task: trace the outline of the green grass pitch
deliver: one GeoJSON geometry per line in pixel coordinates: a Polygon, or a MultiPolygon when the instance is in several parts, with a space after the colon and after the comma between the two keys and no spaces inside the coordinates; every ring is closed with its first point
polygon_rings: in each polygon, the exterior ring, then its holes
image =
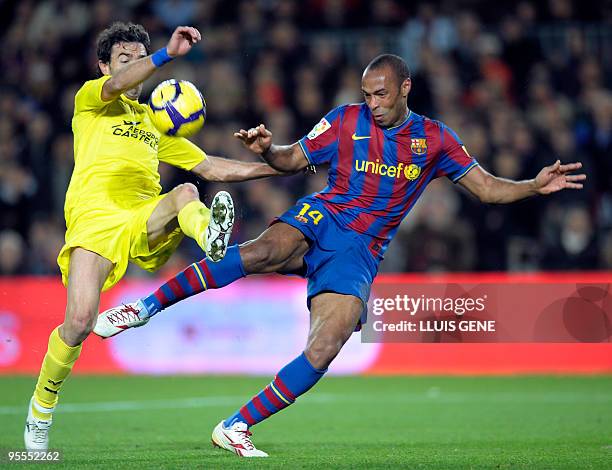
{"type": "MultiPolygon", "coordinates": [[[[294,468],[519,469],[612,469],[612,376],[584,377],[327,377],[293,406],[253,428],[255,445],[271,454],[271,458],[258,460],[243,459],[209,445],[212,427],[265,385],[270,378],[216,377],[149,377],[131,376],[99,377],[75,376],[67,382],[52,430],[50,447],[63,450],[63,463],[35,464],[33,468],[294,468]]],[[[0,448],[4,454],[0,464],[5,466],[7,449],[21,448],[26,406],[35,380],[30,377],[0,377],[0,448]]]]}

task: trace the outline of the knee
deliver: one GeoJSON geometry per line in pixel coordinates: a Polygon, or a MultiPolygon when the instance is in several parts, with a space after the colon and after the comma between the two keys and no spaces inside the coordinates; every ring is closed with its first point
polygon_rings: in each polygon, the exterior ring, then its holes
{"type": "Polygon", "coordinates": [[[315,341],[310,342],[305,350],[305,354],[312,366],[318,369],[324,369],[328,367],[339,352],[342,347],[343,343],[341,340],[329,336],[316,339],[315,341]]]}
{"type": "Polygon", "coordinates": [[[97,312],[89,309],[82,308],[80,309],[71,309],[68,313],[67,317],[63,325],[62,331],[64,340],[71,346],[79,344],[87,338],[94,328],[97,317],[97,312]]]}
{"type": "Polygon", "coordinates": [[[172,192],[175,205],[178,212],[188,203],[194,200],[199,200],[199,193],[197,188],[194,184],[190,183],[184,183],[174,188],[172,192]]]}

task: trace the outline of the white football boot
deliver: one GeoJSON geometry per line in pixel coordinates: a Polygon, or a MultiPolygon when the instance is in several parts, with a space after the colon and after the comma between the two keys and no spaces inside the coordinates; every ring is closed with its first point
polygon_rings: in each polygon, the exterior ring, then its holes
{"type": "MultiPolygon", "coordinates": [[[[48,450],[49,438],[49,430],[52,424],[52,418],[46,420],[42,420],[35,417],[32,412],[32,406],[36,406],[33,397],[29,403],[27,416],[24,433],[24,441],[26,450],[31,451],[44,451],[48,450]]],[[[40,410],[43,411],[50,411],[48,410],[40,410]]]]}
{"type": "Polygon", "coordinates": [[[128,329],[142,326],[148,322],[150,318],[148,313],[140,301],[126,304],[106,310],[98,316],[93,332],[97,335],[103,338],[108,338],[118,334],[128,329]]]}
{"type": "Polygon", "coordinates": [[[205,246],[207,255],[210,260],[214,262],[220,261],[225,255],[234,223],[234,205],[231,195],[225,191],[220,191],[214,197],[210,209],[210,220],[207,229],[207,237],[205,246]]]}
{"type": "Polygon", "coordinates": [[[224,423],[222,420],[214,429],[212,435],[212,445],[230,451],[242,457],[268,457],[268,454],[255,448],[250,438],[251,434],[246,423],[240,422],[236,422],[229,428],[224,428],[224,423]]]}

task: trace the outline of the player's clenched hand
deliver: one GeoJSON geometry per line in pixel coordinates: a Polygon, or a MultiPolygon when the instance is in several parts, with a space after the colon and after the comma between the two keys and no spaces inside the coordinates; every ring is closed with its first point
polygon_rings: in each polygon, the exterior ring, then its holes
{"type": "Polygon", "coordinates": [[[586,180],[586,174],[567,174],[573,171],[580,169],[583,163],[578,162],[567,164],[562,164],[558,159],[553,165],[545,167],[539,172],[535,179],[535,184],[537,192],[544,195],[559,191],[563,189],[583,189],[583,184],[578,181],[586,180]]]}
{"type": "Polygon", "coordinates": [[[240,129],[240,131],[234,133],[234,137],[235,137],[242,141],[246,148],[256,153],[261,155],[268,151],[272,143],[272,133],[266,129],[264,124],[260,124],[259,126],[248,130],[240,129]]]}
{"type": "Polygon", "coordinates": [[[166,47],[168,55],[172,57],[181,56],[187,54],[195,44],[201,40],[201,34],[196,28],[184,26],[179,26],[174,31],[166,47]]]}

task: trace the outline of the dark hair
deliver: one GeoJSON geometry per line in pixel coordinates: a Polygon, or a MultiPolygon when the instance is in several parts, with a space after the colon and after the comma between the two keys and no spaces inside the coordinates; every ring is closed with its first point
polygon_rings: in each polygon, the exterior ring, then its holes
{"type": "Polygon", "coordinates": [[[149,35],[142,25],[137,24],[120,22],[114,22],[111,26],[101,32],[97,39],[97,59],[104,63],[110,63],[112,46],[121,42],[135,42],[143,44],[148,55],[149,54],[151,45],[149,35]]]}
{"type": "Polygon", "coordinates": [[[378,69],[388,66],[392,71],[398,81],[398,85],[401,85],[405,80],[410,78],[410,72],[407,63],[399,56],[391,54],[383,54],[374,58],[366,67],[366,71],[378,69]]]}

